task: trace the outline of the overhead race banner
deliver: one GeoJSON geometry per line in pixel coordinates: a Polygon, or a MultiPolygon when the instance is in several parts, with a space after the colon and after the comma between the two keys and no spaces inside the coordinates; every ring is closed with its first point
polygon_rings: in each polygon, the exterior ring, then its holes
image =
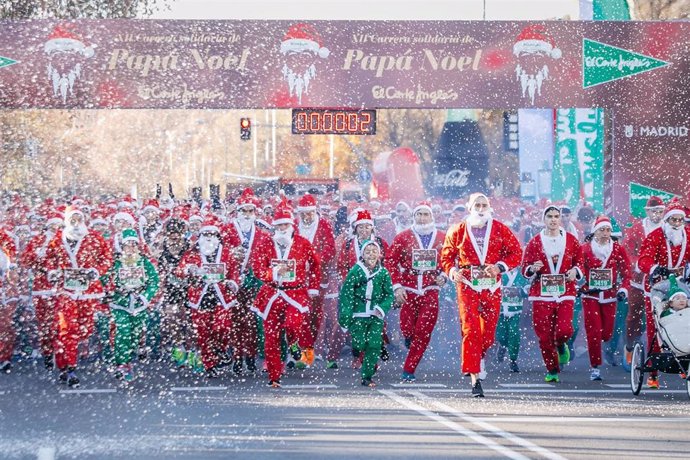
{"type": "Polygon", "coordinates": [[[0,68],[0,105],[5,108],[270,108],[274,107],[441,108],[621,107],[627,103],[621,94],[680,100],[689,90],[683,79],[689,70],[687,40],[690,36],[689,22],[594,22],[560,21],[546,22],[494,21],[213,21],[79,20],[71,22],[52,20],[0,21],[0,56],[17,64],[0,68]]]}

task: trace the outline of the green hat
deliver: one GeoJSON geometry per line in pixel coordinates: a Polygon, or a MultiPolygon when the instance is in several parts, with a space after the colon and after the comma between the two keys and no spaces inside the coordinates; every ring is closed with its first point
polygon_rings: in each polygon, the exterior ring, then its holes
{"type": "Polygon", "coordinates": [[[669,275],[669,286],[668,297],[669,301],[673,300],[676,297],[680,295],[688,297],[685,291],[682,290],[678,285],[677,280],[675,275],[669,275]]]}
{"type": "Polygon", "coordinates": [[[133,229],[124,229],[121,233],[121,239],[122,243],[125,243],[129,241],[134,241],[139,244],[139,238],[135,230],[133,229]]]}

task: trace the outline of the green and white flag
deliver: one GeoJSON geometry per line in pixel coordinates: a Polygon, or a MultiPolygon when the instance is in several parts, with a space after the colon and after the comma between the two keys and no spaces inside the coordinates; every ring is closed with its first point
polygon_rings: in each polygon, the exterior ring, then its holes
{"type": "Polygon", "coordinates": [[[630,208],[630,212],[633,217],[640,218],[646,217],[645,209],[644,209],[648,200],[651,196],[656,196],[662,199],[665,203],[671,200],[675,195],[664,190],[656,189],[632,182],[631,182],[629,186],[630,208]]]}

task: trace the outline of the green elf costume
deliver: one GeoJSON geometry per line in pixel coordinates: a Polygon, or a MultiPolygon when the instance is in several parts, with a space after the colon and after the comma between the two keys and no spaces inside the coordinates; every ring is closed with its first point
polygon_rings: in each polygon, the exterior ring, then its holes
{"type": "Polygon", "coordinates": [[[353,353],[363,352],[364,356],[361,369],[362,385],[367,386],[374,386],[372,378],[376,370],[376,365],[381,353],[384,322],[384,318],[392,306],[394,299],[391,277],[389,273],[380,263],[381,248],[375,241],[369,240],[362,243],[361,251],[362,257],[349,271],[340,291],[339,323],[343,330],[351,332],[353,353]],[[366,259],[367,253],[366,248],[370,245],[374,245],[378,250],[378,256],[375,261],[366,259]]]}
{"type": "Polygon", "coordinates": [[[110,307],[115,324],[115,362],[118,367],[115,377],[129,381],[133,379],[132,368],[132,360],[138,347],[142,331],[148,316],[147,311],[148,305],[158,290],[159,279],[155,268],[149,259],[141,253],[138,247],[139,239],[134,229],[124,229],[122,233],[123,252],[115,261],[109,272],[108,277],[112,297],[110,307]]]}
{"type": "Polygon", "coordinates": [[[503,362],[506,350],[508,351],[511,372],[519,372],[519,367],[517,362],[520,346],[521,337],[520,330],[520,319],[523,308],[524,299],[527,298],[527,290],[530,282],[524,277],[518,268],[506,272],[502,276],[502,289],[501,310],[496,331],[496,339],[498,343],[497,356],[497,362],[503,362]]]}

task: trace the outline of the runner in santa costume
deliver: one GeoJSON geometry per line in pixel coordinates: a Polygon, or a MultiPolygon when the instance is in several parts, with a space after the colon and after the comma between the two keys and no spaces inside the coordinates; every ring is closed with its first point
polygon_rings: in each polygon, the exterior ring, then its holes
{"type": "Polygon", "coordinates": [[[321,276],[320,261],[308,240],[296,234],[294,230],[294,215],[282,205],[275,212],[273,223],[275,230],[272,247],[259,253],[254,268],[258,277],[263,283],[252,308],[264,320],[264,352],[270,385],[275,388],[280,386],[280,377],[283,371],[281,359],[281,334],[285,331],[289,345],[297,342],[300,348],[306,352],[311,351],[312,361],[314,338],[302,325],[309,312],[312,299],[318,295],[321,276]]]}
{"type": "Polygon", "coordinates": [[[665,206],[661,198],[652,195],[648,200],[645,207],[646,218],[636,221],[633,225],[625,234],[623,244],[630,259],[632,270],[631,288],[628,294],[628,313],[626,319],[625,365],[630,366],[634,344],[639,341],[642,333],[642,325],[645,303],[649,301],[649,297],[645,295],[644,282],[644,274],[637,268],[637,262],[644,239],[654,230],[661,227],[665,206]]]}
{"type": "Polygon", "coordinates": [[[532,303],[533,315],[533,327],[538,338],[543,360],[547,370],[545,382],[559,382],[560,365],[568,364],[570,355],[567,343],[573,332],[573,313],[574,303],[577,293],[577,280],[582,279],[582,251],[579,243],[575,237],[560,227],[560,211],[558,207],[551,205],[544,210],[543,217],[546,227],[527,243],[522,264],[523,275],[531,280],[529,299],[532,303]]]}
{"type": "Polygon", "coordinates": [[[506,225],[492,218],[492,212],[488,198],[483,193],[472,193],[467,204],[470,214],[465,221],[451,227],[446,235],[440,258],[441,268],[457,286],[457,292],[462,333],[462,372],[471,374],[472,394],[476,398],[484,396],[480,380],[486,376],[483,368],[484,356],[493,343],[501,305],[501,274],[519,265],[522,254],[521,248],[517,239],[506,225]]]}
{"type": "Polygon", "coordinates": [[[218,366],[229,360],[227,354],[230,344],[232,318],[231,311],[237,306],[236,295],[239,289],[239,265],[232,255],[232,249],[221,242],[220,231],[220,219],[209,213],[201,227],[197,244],[184,255],[177,269],[177,275],[188,279],[188,303],[191,309],[191,318],[197,334],[197,343],[201,353],[201,358],[208,377],[213,378],[218,376],[218,366]]]}
{"type": "Polygon", "coordinates": [[[55,212],[49,215],[44,225],[44,230],[30,240],[22,257],[22,264],[32,273],[32,289],[31,293],[37,321],[39,340],[45,368],[51,370],[54,365],[53,350],[55,330],[54,323],[55,287],[49,282],[45,265],[48,245],[62,226],[64,218],[59,214],[55,212]]]}
{"type": "MultiPolygon", "coordinates": [[[[317,339],[325,315],[324,306],[328,303],[329,315],[337,321],[337,298],[331,297],[326,301],[324,297],[328,293],[332,293],[330,283],[337,284],[335,273],[336,253],[334,233],[331,224],[317,213],[317,204],[313,195],[305,194],[298,202],[297,210],[299,218],[298,233],[311,243],[317,256],[319,257],[321,266],[321,278],[319,282],[319,295],[313,298],[308,318],[304,326],[310,329],[309,333],[317,339]]],[[[301,368],[309,366],[308,357],[304,352],[300,361],[296,362],[296,367],[301,368]]]]}
{"type": "Polygon", "coordinates": [[[400,313],[400,327],[406,346],[409,350],[403,368],[402,377],[403,381],[411,382],[415,380],[415,371],[429,343],[438,317],[439,291],[448,279],[440,268],[440,254],[446,234],[436,228],[430,202],[422,202],[413,209],[413,227],[398,234],[393,240],[388,261],[394,285],[395,299],[398,304],[402,305],[400,313]]]}
{"type": "Polygon", "coordinates": [[[79,380],[75,373],[77,362],[77,350],[79,342],[88,338],[92,333],[94,312],[104,294],[99,277],[104,275],[112,263],[112,254],[107,243],[100,235],[86,227],[82,211],[68,207],[65,212],[65,228],[57,234],[48,245],[46,253],[46,265],[49,280],[56,283],[58,296],[56,300],[54,325],[57,329],[54,348],[55,352],[55,363],[60,372],[59,381],[72,387],[79,386],[79,380]]]}
{"type": "Polygon", "coordinates": [[[17,279],[15,274],[17,249],[13,238],[4,228],[0,228],[0,372],[5,373],[10,373],[11,369],[11,360],[15,345],[16,337],[16,332],[13,325],[17,302],[17,298],[12,295],[12,285],[17,279]]]}
{"type": "Polygon", "coordinates": [[[262,252],[270,251],[273,245],[270,235],[256,225],[258,199],[254,195],[251,189],[245,189],[237,201],[237,216],[222,228],[223,244],[229,248],[235,260],[239,266],[240,280],[240,288],[237,295],[238,305],[230,311],[232,321],[231,330],[231,344],[233,348],[233,370],[237,375],[242,372],[244,359],[248,372],[256,371],[255,361],[258,350],[257,318],[251,309],[262,282],[256,276],[253,268],[262,252]]]}
{"type": "MultiPolygon", "coordinates": [[[[685,212],[683,206],[674,198],[668,205],[663,216],[663,225],[649,233],[642,243],[637,264],[638,269],[645,274],[645,292],[649,293],[653,284],[663,278],[667,278],[671,274],[682,277],[686,265],[690,260],[690,251],[687,247],[688,243],[688,231],[684,225],[685,212]]],[[[656,330],[651,303],[647,297],[645,301],[647,343],[652,345],[652,352],[659,352],[659,345],[656,339],[656,330]]],[[[658,388],[658,372],[652,371],[647,383],[650,388],[658,388]]]]}
{"type": "Polygon", "coordinates": [[[613,336],[617,304],[617,300],[624,300],[629,292],[631,272],[630,262],[624,247],[612,239],[611,235],[613,227],[609,218],[602,215],[597,218],[593,227],[593,233],[582,246],[583,266],[585,284],[581,287],[582,294],[583,314],[591,368],[590,373],[590,380],[601,380],[601,375],[599,367],[602,363],[602,341],[608,342],[613,336]]]}

